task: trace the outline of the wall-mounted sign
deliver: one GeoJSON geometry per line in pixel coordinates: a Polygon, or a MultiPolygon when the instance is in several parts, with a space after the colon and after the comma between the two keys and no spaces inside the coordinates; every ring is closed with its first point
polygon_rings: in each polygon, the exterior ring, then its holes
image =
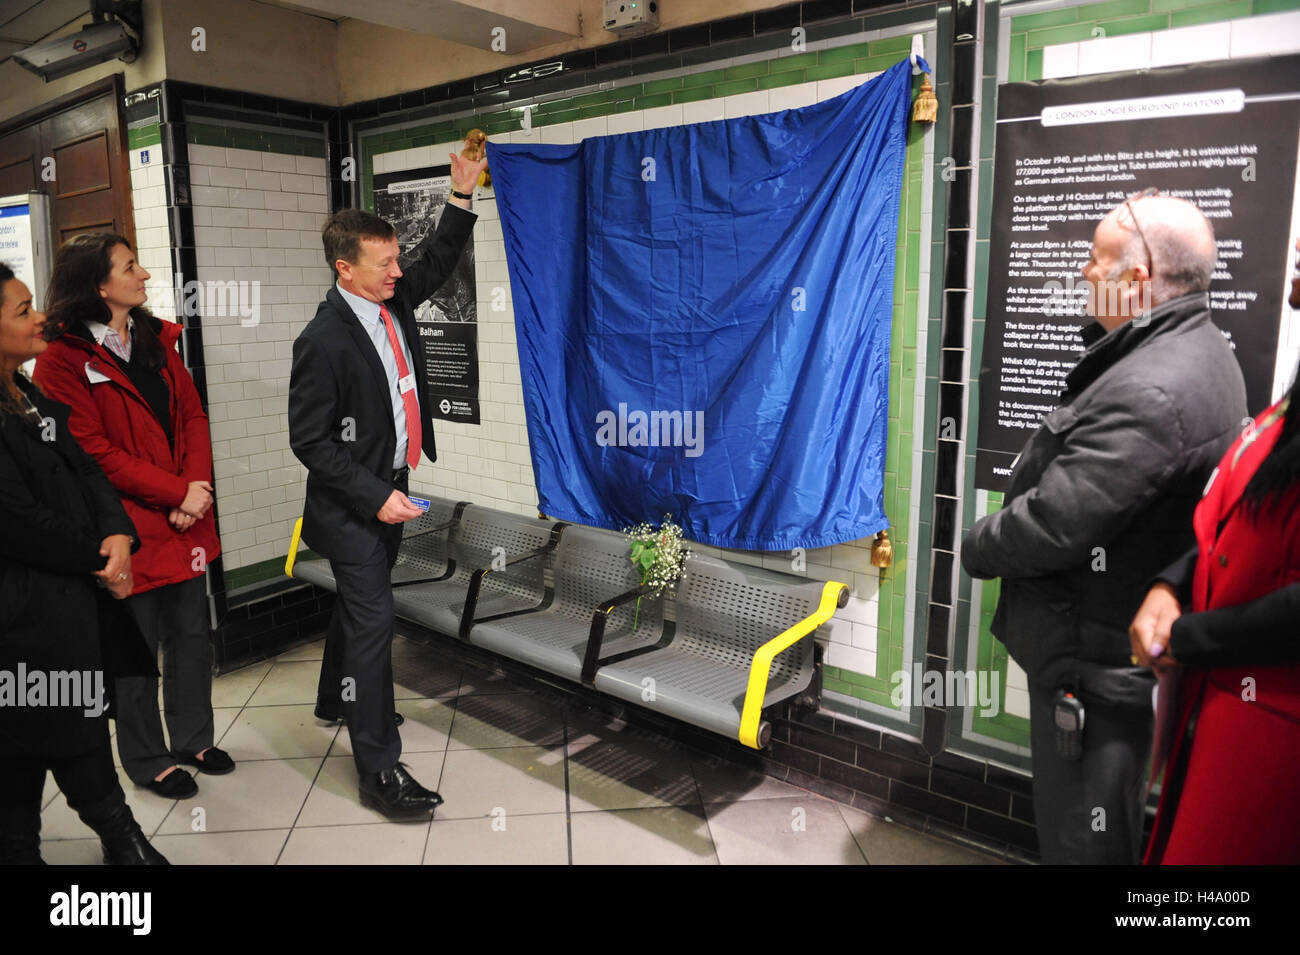
{"type": "Polygon", "coordinates": [[[1196,203],[1217,232],[1218,259],[1211,288],[1212,318],[1232,345],[1245,378],[1251,415],[1264,409],[1295,362],[1279,360],[1279,334],[1291,319],[1283,299],[1293,253],[1290,235],[1295,214],[1297,138],[1300,134],[1300,56],[1278,56],[1259,61],[1181,67],[1086,78],[1005,85],[999,88],[987,309],[981,371],[975,487],[1004,491],[1016,456],[1045,415],[1056,407],[1066,376],[1081,355],[1080,329],[1093,320],[1083,312],[1087,293],[1080,276],[1098,220],[1127,197],[1150,186],[1196,203]]]}

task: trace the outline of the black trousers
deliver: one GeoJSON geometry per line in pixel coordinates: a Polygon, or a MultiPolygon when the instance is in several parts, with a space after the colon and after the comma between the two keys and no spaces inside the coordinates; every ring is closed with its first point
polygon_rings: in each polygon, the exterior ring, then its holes
{"type": "Polygon", "coordinates": [[[176,763],[173,753],[197,753],[214,744],[213,714],[211,705],[212,653],[207,611],[205,578],[200,576],[190,580],[171,584],[127,598],[126,605],[142,631],[151,653],[163,652],[163,696],[170,750],[164,736],[157,703],[158,683],[157,677],[123,677],[116,680],[117,700],[117,743],[124,770],[136,784],[145,784],[176,763]]]}
{"type": "MultiPolygon", "coordinates": [[[[401,754],[401,739],[394,721],[394,706],[391,649],[394,625],[394,611],[390,576],[402,538],[401,525],[385,526],[382,537],[373,538],[357,551],[356,559],[329,561],[337,584],[336,600],[327,635],[318,688],[318,705],[334,707],[342,703],[358,773],[375,773],[393,768],[401,754]]],[[[399,482],[399,489],[405,492],[404,482],[399,482]]]]}
{"type": "Polygon", "coordinates": [[[1106,864],[1135,865],[1141,861],[1146,769],[1150,758],[1154,720],[1151,703],[1152,678],[1149,670],[1084,667],[1077,690],[1085,711],[1082,758],[1070,761],[1057,755],[1053,706],[1057,686],[1029,682],[1034,805],[1041,860],[1045,864],[1106,864]]]}
{"type": "Polygon", "coordinates": [[[106,717],[99,718],[101,738],[87,751],[72,756],[11,758],[0,760],[0,822],[6,836],[37,835],[40,829],[41,799],[47,770],[51,771],[70,808],[76,811],[99,804],[116,789],[120,790],[120,784],[114,767],[106,717]]]}

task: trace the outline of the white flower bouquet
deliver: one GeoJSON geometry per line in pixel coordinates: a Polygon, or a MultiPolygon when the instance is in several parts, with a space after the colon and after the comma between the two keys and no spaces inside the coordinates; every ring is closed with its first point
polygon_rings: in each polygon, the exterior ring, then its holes
{"type": "MultiPolygon", "coordinates": [[[[648,523],[642,523],[625,530],[630,543],[630,559],[637,567],[641,575],[641,584],[652,588],[651,596],[658,597],[666,587],[671,586],[682,576],[686,559],[689,553],[682,535],[682,528],[666,516],[664,521],[658,529],[648,523]]],[[[640,598],[638,598],[634,629],[639,621],[640,598]]]]}

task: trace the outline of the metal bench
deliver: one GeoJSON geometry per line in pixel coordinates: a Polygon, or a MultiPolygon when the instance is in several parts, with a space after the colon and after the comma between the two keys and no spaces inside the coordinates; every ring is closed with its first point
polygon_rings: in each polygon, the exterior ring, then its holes
{"type": "Polygon", "coordinates": [[[593,633],[599,632],[596,642],[610,657],[657,645],[666,637],[662,598],[649,596],[650,588],[641,586],[635,565],[630,561],[626,537],[600,529],[568,526],[556,547],[553,564],[554,592],[549,606],[531,613],[492,619],[478,589],[490,583],[497,574],[489,569],[477,572],[471,582],[463,632],[471,643],[578,683],[593,633]]]}
{"type": "Polygon", "coordinates": [[[763,709],[806,690],[814,673],[814,631],[848,601],[849,591],[844,583],[812,581],[749,567],[741,568],[708,556],[690,556],[675,594],[676,632],[668,646],[606,662],[606,653],[598,647],[591,668],[594,689],[734,739],[751,748],[762,749],[770,738],[770,726],[762,717],[763,709]]]}
{"type": "MultiPolygon", "coordinates": [[[[430,507],[424,515],[403,525],[402,540],[391,578],[394,584],[440,580],[450,575],[454,569],[448,553],[448,536],[468,503],[430,497],[430,507]]],[[[330,590],[336,590],[336,584],[329,562],[322,559],[301,561],[297,559],[301,538],[302,518],[295,525],[285,566],[286,576],[303,580],[330,590]]]]}
{"type": "MultiPolygon", "coordinates": [[[[771,731],[763,710],[808,689],[814,673],[814,632],[849,600],[844,583],[812,581],[699,555],[690,556],[674,594],[675,622],[665,619],[664,600],[641,585],[624,536],[609,531],[502,513],[488,508],[436,499],[425,516],[406,525],[393,577],[395,614],[612,696],[734,739],[755,750],[767,746],[771,731]]],[[[334,591],[337,587],[326,560],[295,563],[302,525],[298,520],[286,565],[286,574],[334,591]]]]}
{"type": "Polygon", "coordinates": [[[547,604],[551,596],[544,579],[549,559],[567,525],[553,521],[514,515],[479,506],[467,505],[450,532],[449,555],[452,570],[446,577],[433,581],[394,581],[394,613],[451,636],[462,636],[462,615],[468,589],[476,570],[501,568],[484,579],[477,603],[479,615],[497,617],[539,609],[547,604]]]}

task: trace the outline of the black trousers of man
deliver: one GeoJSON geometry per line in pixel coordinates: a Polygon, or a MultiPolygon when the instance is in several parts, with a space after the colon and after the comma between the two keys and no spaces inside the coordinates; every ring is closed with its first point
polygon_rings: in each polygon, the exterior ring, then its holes
{"type": "Polygon", "coordinates": [[[1086,664],[1080,667],[1077,691],[1085,712],[1082,755],[1078,760],[1063,759],[1057,752],[1053,705],[1057,686],[1029,681],[1034,808],[1042,864],[1136,865],[1141,861],[1146,768],[1150,759],[1154,719],[1151,702],[1153,679],[1150,671],[1138,668],[1117,668],[1086,664]]]}
{"type": "MultiPolygon", "coordinates": [[[[392,769],[401,755],[401,739],[393,718],[395,713],[391,651],[394,626],[394,609],[390,576],[401,543],[402,525],[385,525],[381,536],[369,539],[367,546],[345,560],[329,561],[336,581],[336,603],[327,632],[317,697],[318,706],[334,707],[342,703],[358,773],[367,774],[392,769]]],[[[406,494],[407,474],[394,474],[394,487],[406,494]]]]}

